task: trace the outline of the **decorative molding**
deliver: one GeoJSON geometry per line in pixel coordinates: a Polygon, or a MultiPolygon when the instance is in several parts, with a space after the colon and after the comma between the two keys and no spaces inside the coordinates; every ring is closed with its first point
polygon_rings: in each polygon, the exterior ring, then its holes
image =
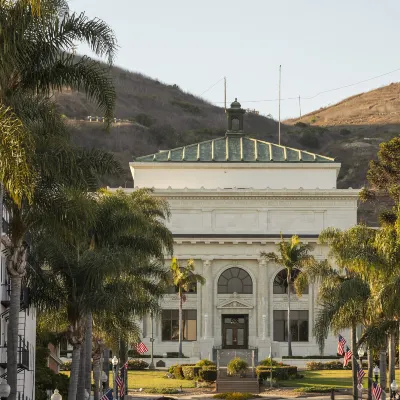
{"type": "Polygon", "coordinates": [[[217,309],[221,310],[222,309],[251,309],[255,308],[249,303],[248,302],[241,299],[237,299],[235,295],[234,298],[229,299],[222,302],[217,306],[217,309]]]}

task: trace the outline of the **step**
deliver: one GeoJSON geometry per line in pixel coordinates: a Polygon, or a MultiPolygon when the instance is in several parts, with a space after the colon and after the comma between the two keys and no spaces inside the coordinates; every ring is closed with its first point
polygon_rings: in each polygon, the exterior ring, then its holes
{"type": "Polygon", "coordinates": [[[244,378],[244,379],[235,380],[229,379],[217,379],[216,384],[216,393],[231,392],[239,392],[246,393],[244,392],[255,393],[259,393],[259,384],[257,379],[244,378]]]}

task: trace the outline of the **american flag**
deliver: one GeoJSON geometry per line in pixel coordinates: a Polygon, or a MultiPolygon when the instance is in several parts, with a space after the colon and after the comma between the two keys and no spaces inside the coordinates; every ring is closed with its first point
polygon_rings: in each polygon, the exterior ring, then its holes
{"type": "Polygon", "coordinates": [[[338,343],[337,352],[339,355],[343,355],[344,353],[344,347],[346,343],[346,341],[339,333],[338,339],[338,343]]]}
{"type": "Polygon", "coordinates": [[[380,399],[382,392],[382,388],[375,382],[374,381],[372,391],[374,396],[376,400],[380,400],[380,399]]]}
{"type": "Polygon", "coordinates": [[[126,361],[124,365],[119,369],[121,370],[128,369],[128,361],[126,361]]]}
{"type": "Polygon", "coordinates": [[[360,369],[360,367],[357,363],[357,369],[358,383],[361,383],[364,376],[365,376],[365,372],[363,371],[362,366],[360,369]]]}
{"type": "Polygon", "coordinates": [[[344,355],[344,367],[347,366],[352,357],[353,353],[352,352],[349,348],[350,347],[346,346],[346,351],[344,355]]]}
{"type": "Polygon", "coordinates": [[[136,351],[140,354],[142,354],[148,351],[148,349],[143,342],[139,342],[141,343],[137,343],[135,346],[136,351]]]}
{"type": "Polygon", "coordinates": [[[119,395],[120,397],[124,397],[125,392],[124,381],[122,377],[118,376],[117,376],[115,380],[119,391],[119,395]]]}
{"type": "Polygon", "coordinates": [[[112,389],[107,389],[109,390],[105,393],[104,394],[100,399],[101,400],[113,400],[113,396],[112,389]]]}

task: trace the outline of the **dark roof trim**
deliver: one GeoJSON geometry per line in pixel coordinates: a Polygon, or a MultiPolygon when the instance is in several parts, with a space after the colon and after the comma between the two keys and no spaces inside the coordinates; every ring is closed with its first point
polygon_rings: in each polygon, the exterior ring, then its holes
{"type": "Polygon", "coordinates": [[[271,238],[275,238],[279,239],[282,235],[283,238],[290,238],[294,235],[300,236],[298,237],[303,238],[313,238],[317,239],[319,236],[319,234],[262,234],[173,234],[173,238],[183,238],[187,239],[196,238],[238,238],[238,239],[243,238],[252,238],[256,239],[271,238]]]}

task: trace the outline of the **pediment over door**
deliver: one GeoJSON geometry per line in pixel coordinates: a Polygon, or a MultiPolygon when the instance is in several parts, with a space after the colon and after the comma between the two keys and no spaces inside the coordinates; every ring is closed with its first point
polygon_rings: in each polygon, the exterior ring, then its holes
{"type": "Polygon", "coordinates": [[[239,299],[229,299],[222,302],[217,307],[217,309],[250,309],[254,308],[252,304],[251,304],[246,301],[239,299]]]}

